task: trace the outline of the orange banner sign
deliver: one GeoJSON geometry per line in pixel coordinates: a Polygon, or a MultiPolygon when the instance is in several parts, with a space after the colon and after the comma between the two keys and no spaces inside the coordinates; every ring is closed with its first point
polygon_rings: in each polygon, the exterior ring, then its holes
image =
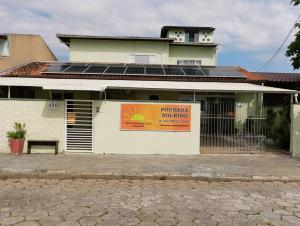
{"type": "Polygon", "coordinates": [[[167,131],[191,131],[191,105],[181,105],[159,104],[121,104],[121,130],[130,130],[167,131]]]}

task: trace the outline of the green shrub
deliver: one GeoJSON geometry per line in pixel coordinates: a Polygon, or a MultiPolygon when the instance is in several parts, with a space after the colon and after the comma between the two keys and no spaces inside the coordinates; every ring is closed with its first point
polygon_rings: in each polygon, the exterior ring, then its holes
{"type": "Polygon", "coordinates": [[[22,123],[16,122],[14,126],[14,131],[11,131],[7,132],[7,137],[11,139],[24,139],[26,134],[25,126],[24,122],[22,125],[22,123]]]}

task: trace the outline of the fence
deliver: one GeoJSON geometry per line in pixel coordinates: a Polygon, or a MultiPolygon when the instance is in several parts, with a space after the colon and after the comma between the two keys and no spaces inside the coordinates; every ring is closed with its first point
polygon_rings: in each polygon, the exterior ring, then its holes
{"type": "Polygon", "coordinates": [[[203,152],[213,153],[218,152],[252,152],[265,150],[266,145],[266,116],[265,112],[261,106],[256,106],[252,104],[244,103],[236,103],[235,99],[226,98],[220,99],[214,99],[206,100],[201,103],[202,107],[201,108],[200,151],[203,152]]]}

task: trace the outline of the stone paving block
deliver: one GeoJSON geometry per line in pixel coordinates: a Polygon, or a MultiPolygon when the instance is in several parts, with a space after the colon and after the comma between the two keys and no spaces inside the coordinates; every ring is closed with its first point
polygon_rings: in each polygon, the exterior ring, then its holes
{"type": "Polygon", "coordinates": [[[39,226],[40,224],[38,222],[34,221],[25,221],[15,224],[15,226],[39,226]]]}

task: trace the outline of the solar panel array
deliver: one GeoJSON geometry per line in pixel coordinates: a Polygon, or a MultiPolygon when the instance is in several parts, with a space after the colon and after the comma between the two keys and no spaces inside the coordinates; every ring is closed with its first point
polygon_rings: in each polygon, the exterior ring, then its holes
{"type": "Polygon", "coordinates": [[[96,64],[64,63],[53,63],[42,73],[58,73],[85,74],[108,74],[141,75],[154,75],[181,76],[195,76],[226,77],[245,77],[234,67],[217,67],[192,66],[174,65],[146,65],[124,64],[96,64]]]}

